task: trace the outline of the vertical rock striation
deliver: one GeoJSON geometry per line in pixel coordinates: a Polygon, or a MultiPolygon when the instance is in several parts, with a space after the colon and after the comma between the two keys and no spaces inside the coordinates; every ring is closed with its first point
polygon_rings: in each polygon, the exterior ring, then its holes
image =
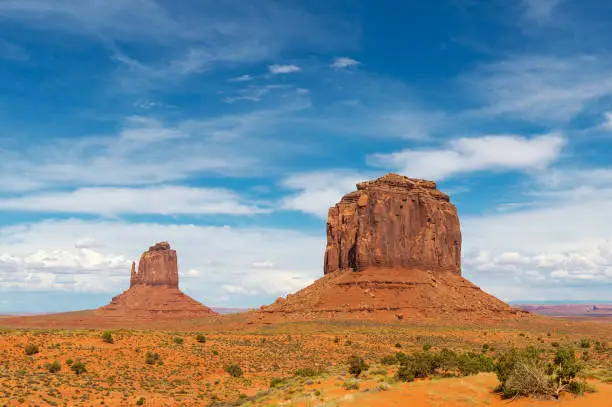
{"type": "Polygon", "coordinates": [[[398,268],[420,268],[437,272],[448,272],[461,275],[461,234],[457,211],[447,195],[437,190],[435,182],[409,178],[392,173],[375,180],[357,184],[357,191],[345,195],[340,202],[329,210],[327,225],[327,244],[324,263],[324,274],[346,269],[357,271],[373,267],[398,268]]]}
{"type": "Polygon", "coordinates": [[[166,286],[172,288],[178,288],[178,273],[177,256],[176,251],[171,249],[169,243],[165,242],[160,242],[151,247],[142,254],[138,266],[138,272],[135,273],[133,263],[131,276],[130,287],[137,285],[158,286],[166,286]]]}

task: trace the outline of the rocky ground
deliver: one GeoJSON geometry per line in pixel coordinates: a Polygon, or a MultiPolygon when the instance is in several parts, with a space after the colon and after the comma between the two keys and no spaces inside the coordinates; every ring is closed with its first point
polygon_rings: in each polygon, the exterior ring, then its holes
{"type": "Polygon", "coordinates": [[[297,323],[251,326],[244,323],[242,316],[230,316],[222,325],[195,323],[179,331],[111,330],[112,343],[104,341],[101,330],[2,329],[0,336],[0,406],[29,405],[85,406],[100,405],[199,406],[203,405],[312,406],[353,405],[386,406],[415,402],[419,405],[495,405],[505,403],[492,391],[496,385],[495,375],[488,374],[456,379],[436,378],[401,384],[395,380],[396,367],[380,364],[381,358],[399,351],[409,352],[426,348],[433,352],[444,347],[459,351],[483,352],[491,356],[512,346],[521,347],[534,345],[551,352],[558,346],[573,346],[581,357],[585,353],[589,371],[599,392],[574,400],[573,396],[565,399],[564,404],[595,406],[612,395],[612,386],[604,382],[612,379],[612,343],[608,343],[612,325],[542,319],[520,323],[498,324],[494,326],[470,325],[459,327],[418,324],[380,324],[359,322],[297,323]],[[363,356],[370,368],[356,381],[348,371],[346,362],[351,355],[363,356]],[[243,375],[235,378],[226,370],[231,365],[239,366],[243,375]],[[27,355],[28,345],[36,346],[38,352],[27,355]],[[79,375],[74,369],[82,363],[86,370],[79,375]],[[60,370],[51,373],[55,361],[60,370]]]}

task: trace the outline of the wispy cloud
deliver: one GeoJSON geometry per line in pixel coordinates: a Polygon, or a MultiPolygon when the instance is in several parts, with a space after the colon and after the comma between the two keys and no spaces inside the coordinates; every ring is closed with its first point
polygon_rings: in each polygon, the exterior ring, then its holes
{"type": "Polygon", "coordinates": [[[188,214],[192,215],[209,214],[248,215],[266,212],[267,210],[247,201],[234,192],[225,189],[213,188],[198,188],[175,186],[158,186],[142,188],[84,188],[69,192],[47,192],[11,198],[0,198],[0,210],[27,212],[51,213],[92,214],[107,216],[126,214],[147,214],[170,215],[188,214]]]}
{"type": "Polygon", "coordinates": [[[553,134],[535,137],[530,139],[514,135],[497,135],[472,138],[462,138],[449,141],[445,147],[436,149],[407,149],[389,154],[373,154],[368,159],[368,163],[375,166],[395,169],[409,176],[414,177],[439,180],[463,173],[486,170],[495,171],[517,171],[543,169],[555,161],[558,157],[566,141],[562,136],[553,134]]]}
{"type": "Polygon", "coordinates": [[[335,57],[331,65],[331,67],[338,69],[344,69],[357,66],[361,64],[362,63],[354,59],[346,57],[335,57]]]}
{"type": "Polygon", "coordinates": [[[254,79],[253,76],[246,74],[233,78],[229,79],[230,82],[243,82],[250,81],[254,79]]]}
{"type": "Polygon", "coordinates": [[[224,97],[223,101],[227,103],[233,103],[237,101],[247,101],[258,102],[262,100],[264,96],[265,96],[276,90],[286,90],[292,87],[289,85],[267,84],[269,85],[256,85],[248,86],[247,88],[239,89],[233,92],[236,95],[232,96],[224,97]]]}
{"type": "Polygon", "coordinates": [[[291,146],[297,147],[296,142],[264,137],[289,116],[304,106],[289,103],[280,108],[256,110],[242,114],[221,116],[199,120],[186,120],[173,125],[167,125],[155,119],[136,116],[127,119],[122,130],[117,135],[101,136],[84,136],[79,138],[51,139],[35,147],[16,150],[0,150],[0,171],[3,180],[0,191],[46,189],[61,186],[109,186],[148,185],[181,180],[208,174],[220,174],[232,176],[254,174],[266,168],[265,162],[281,154],[285,157],[290,154],[291,146]]]}
{"type": "Polygon", "coordinates": [[[612,80],[608,73],[612,65],[612,60],[604,56],[580,56],[565,58],[538,56],[520,56],[483,65],[470,74],[462,76],[461,80],[467,95],[471,95],[484,106],[467,113],[472,116],[506,116],[516,119],[549,124],[568,122],[585,108],[587,104],[612,93],[612,80]]]}
{"type": "Polygon", "coordinates": [[[110,3],[100,0],[89,0],[77,1],[61,0],[50,2],[42,0],[7,0],[0,2],[0,18],[13,20],[40,30],[53,30],[87,37],[94,41],[99,41],[109,49],[120,69],[116,74],[122,87],[134,91],[173,85],[184,76],[198,74],[209,70],[220,64],[234,66],[239,64],[267,61],[274,58],[296,44],[305,49],[329,49],[356,42],[357,34],[353,29],[345,24],[333,24],[333,17],[316,15],[304,8],[268,0],[253,2],[247,0],[238,7],[230,3],[221,4],[208,0],[197,2],[188,13],[182,12],[172,3],[149,0],[117,0],[110,3]],[[124,44],[140,46],[148,57],[144,58],[142,53],[132,53],[133,48],[124,44]]]}
{"type": "Polygon", "coordinates": [[[299,66],[291,64],[286,65],[274,64],[275,65],[270,65],[268,68],[270,73],[275,74],[285,74],[299,72],[302,70],[299,66]]]}

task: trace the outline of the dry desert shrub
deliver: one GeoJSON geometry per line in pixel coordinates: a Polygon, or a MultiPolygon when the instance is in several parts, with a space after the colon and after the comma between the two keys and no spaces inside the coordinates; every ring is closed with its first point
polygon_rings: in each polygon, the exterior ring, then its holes
{"type": "Polygon", "coordinates": [[[500,384],[498,389],[504,397],[531,396],[546,398],[558,398],[562,392],[568,392],[579,395],[592,390],[581,377],[584,367],[577,359],[574,350],[570,348],[558,348],[552,361],[546,361],[539,349],[529,347],[522,350],[513,349],[499,356],[496,365],[496,371],[500,384]]]}
{"type": "Polygon", "coordinates": [[[546,398],[550,398],[554,395],[554,391],[551,385],[549,378],[540,366],[531,361],[527,360],[522,360],[517,362],[505,383],[503,387],[503,392],[505,397],[524,396],[538,396],[546,398]]]}
{"type": "Polygon", "coordinates": [[[24,350],[25,352],[25,354],[30,356],[39,353],[39,348],[36,344],[27,343],[24,350]]]}

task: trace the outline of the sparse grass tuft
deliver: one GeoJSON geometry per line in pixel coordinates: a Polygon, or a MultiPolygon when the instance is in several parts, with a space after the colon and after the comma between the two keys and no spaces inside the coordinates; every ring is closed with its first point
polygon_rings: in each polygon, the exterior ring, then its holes
{"type": "Polygon", "coordinates": [[[76,373],[74,374],[80,375],[86,372],[87,372],[86,366],[83,362],[76,360],[78,361],[74,362],[71,366],[71,370],[76,373]]]}
{"type": "Polygon", "coordinates": [[[224,369],[226,373],[227,373],[231,376],[236,378],[244,376],[243,375],[243,371],[241,367],[237,364],[228,364],[230,365],[226,365],[224,369]]]}
{"type": "Polygon", "coordinates": [[[361,373],[369,368],[369,366],[361,356],[351,355],[348,360],[348,364],[349,368],[348,369],[349,373],[357,378],[361,373]]]}
{"type": "Polygon", "coordinates": [[[30,355],[28,356],[34,355],[39,353],[39,348],[36,344],[27,343],[24,350],[26,355],[30,355]]]}
{"type": "Polygon", "coordinates": [[[112,344],[114,341],[111,331],[104,331],[102,335],[102,340],[106,343],[112,344]]]}

